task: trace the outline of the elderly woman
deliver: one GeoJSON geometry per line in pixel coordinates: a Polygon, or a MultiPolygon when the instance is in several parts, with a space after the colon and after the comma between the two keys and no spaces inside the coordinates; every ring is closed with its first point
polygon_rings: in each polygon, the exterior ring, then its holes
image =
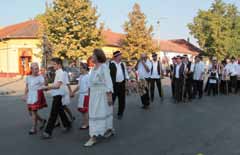
{"type": "Polygon", "coordinates": [[[107,138],[113,135],[113,114],[112,97],[113,89],[109,68],[105,63],[106,61],[106,57],[104,53],[101,49],[95,49],[93,52],[92,61],[95,65],[90,72],[89,79],[90,96],[89,105],[89,130],[90,138],[86,144],[84,146],[88,147],[94,145],[96,142],[96,137],[99,136],[103,136],[107,138]]]}

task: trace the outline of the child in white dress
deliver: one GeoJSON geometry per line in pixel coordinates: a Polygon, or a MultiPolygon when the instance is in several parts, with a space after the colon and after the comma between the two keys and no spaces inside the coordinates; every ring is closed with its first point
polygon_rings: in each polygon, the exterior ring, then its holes
{"type": "Polygon", "coordinates": [[[46,101],[42,88],[45,84],[45,80],[43,76],[39,75],[39,67],[37,63],[32,63],[31,66],[31,75],[27,76],[26,81],[25,96],[24,94],[23,99],[28,105],[28,109],[32,118],[33,125],[29,132],[30,135],[38,133],[37,132],[37,123],[40,122],[41,122],[40,130],[41,129],[43,129],[46,122],[46,120],[40,117],[38,113],[37,114],[38,110],[39,110],[45,107],[47,107],[46,101]]]}
{"type": "Polygon", "coordinates": [[[82,63],[80,65],[80,72],[81,74],[78,80],[79,80],[78,85],[74,91],[73,89],[73,95],[78,91],[79,91],[78,106],[78,111],[82,113],[83,121],[83,123],[81,127],[80,128],[81,130],[88,129],[89,125],[88,124],[88,113],[89,95],[89,75],[88,73],[89,69],[87,65],[88,64],[82,63]]]}

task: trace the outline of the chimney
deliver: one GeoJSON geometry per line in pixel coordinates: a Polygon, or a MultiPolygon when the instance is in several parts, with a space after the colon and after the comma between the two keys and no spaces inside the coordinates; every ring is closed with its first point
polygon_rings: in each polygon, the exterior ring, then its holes
{"type": "Polygon", "coordinates": [[[188,42],[190,43],[190,38],[188,36],[187,41],[188,42]]]}

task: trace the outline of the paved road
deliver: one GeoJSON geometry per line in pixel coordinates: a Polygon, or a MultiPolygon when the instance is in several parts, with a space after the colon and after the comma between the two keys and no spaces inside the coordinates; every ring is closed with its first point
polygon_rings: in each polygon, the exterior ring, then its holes
{"type": "MultiPolygon", "coordinates": [[[[240,96],[231,96],[205,97],[201,100],[196,100],[191,104],[176,105],[172,103],[169,92],[169,88],[165,88],[167,97],[162,105],[157,97],[150,110],[146,111],[141,109],[140,100],[139,96],[132,96],[127,98],[127,109],[124,117],[122,121],[114,120],[115,127],[117,132],[116,136],[109,140],[103,140],[92,148],[84,148],[83,145],[88,138],[88,131],[78,131],[81,121],[81,116],[76,109],[76,104],[75,100],[71,106],[77,118],[74,124],[73,131],[64,135],[60,129],[55,130],[51,140],[40,140],[40,134],[33,136],[28,136],[28,130],[31,126],[30,118],[28,117],[25,104],[20,101],[18,96],[0,96],[0,118],[1,122],[0,133],[1,137],[0,144],[0,149],[1,155],[52,155],[56,154],[61,155],[81,155],[135,155],[195,155],[199,154],[208,155],[240,155],[240,96]]],[[[47,119],[49,108],[40,112],[47,119]]],[[[51,99],[48,98],[50,104],[51,99]]]]}

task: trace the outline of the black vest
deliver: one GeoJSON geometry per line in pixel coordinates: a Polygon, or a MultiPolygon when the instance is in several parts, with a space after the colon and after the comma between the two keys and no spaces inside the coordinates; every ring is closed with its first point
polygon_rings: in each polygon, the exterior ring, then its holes
{"type": "MultiPolygon", "coordinates": [[[[109,65],[110,73],[113,84],[116,83],[117,69],[116,65],[114,64],[116,63],[110,62],[109,65]]],[[[123,63],[121,63],[121,66],[123,74],[124,80],[126,80],[125,69],[125,67],[123,63]]]]}
{"type": "MultiPolygon", "coordinates": [[[[185,67],[183,63],[182,63],[179,69],[179,77],[180,79],[184,79],[184,69],[185,67]]],[[[176,75],[176,71],[177,65],[174,65],[174,69],[173,76],[174,80],[176,78],[175,75],[176,75]]]]}
{"type": "Polygon", "coordinates": [[[191,66],[192,62],[189,61],[186,67],[187,67],[188,71],[187,75],[187,79],[192,79],[193,77],[193,72],[191,72],[191,66]]]}
{"type": "MultiPolygon", "coordinates": [[[[159,76],[161,71],[160,68],[160,63],[161,62],[157,61],[157,68],[158,74],[159,76]]],[[[151,76],[153,72],[153,61],[150,63],[152,63],[151,72],[151,76]]]]}

